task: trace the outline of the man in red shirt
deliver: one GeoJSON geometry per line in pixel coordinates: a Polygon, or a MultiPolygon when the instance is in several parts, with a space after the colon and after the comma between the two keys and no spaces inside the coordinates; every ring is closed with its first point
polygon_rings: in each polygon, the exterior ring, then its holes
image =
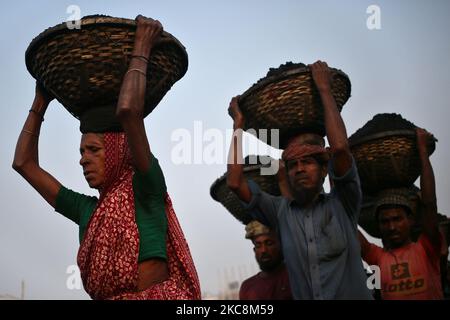
{"type": "Polygon", "coordinates": [[[261,271],[243,282],[240,289],[239,296],[240,300],[292,300],[292,296],[290,288],[287,270],[283,261],[283,257],[278,237],[276,233],[260,223],[256,221],[252,221],[246,227],[246,238],[252,240],[254,247],[255,257],[260,267],[261,271]]]}
{"type": "Polygon", "coordinates": [[[363,259],[370,265],[379,265],[381,275],[381,291],[382,299],[388,300],[401,299],[421,300],[438,299],[443,299],[440,276],[440,269],[441,237],[438,227],[437,214],[437,206],[435,190],[435,180],[427,149],[427,141],[430,134],[419,127],[416,131],[418,149],[421,162],[421,209],[423,216],[423,231],[416,243],[412,242],[410,235],[412,210],[408,198],[400,193],[381,196],[377,204],[376,215],[384,246],[381,248],[368,242],[361,233],[359,235],[363,259]]]}

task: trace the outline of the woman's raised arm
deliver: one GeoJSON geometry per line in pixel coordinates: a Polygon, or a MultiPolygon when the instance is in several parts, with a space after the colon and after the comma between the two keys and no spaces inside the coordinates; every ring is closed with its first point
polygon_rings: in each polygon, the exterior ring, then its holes
{"type": "Polygon", "coordinates": [[[54,99],[47,93],[36,83],[36,91],[35,98],[17,142],[14,158],[12,166],[19,173],[27,180],[52,207],[55,207],[57,195],[62,185],[51,175],[39,166],[38,147],[39,137],[41,125],[44,119],[44,115],[50,102],[54,99]]]}

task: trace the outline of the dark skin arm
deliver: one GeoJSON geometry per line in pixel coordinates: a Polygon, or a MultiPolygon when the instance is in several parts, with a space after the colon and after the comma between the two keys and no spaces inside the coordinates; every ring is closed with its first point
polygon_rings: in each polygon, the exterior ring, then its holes
{"type": "Polygon", "coordinates": [[[315,84],[319,93],[324,110],[324,115],[326,134],[330,147],[330,151],[334,159],[334,171],[337,177],[343,176],[351,167],[352,163],[351,153],[348,142],[345,125],[338,109],[331,90],[331,76],[329,68],[325,62],[317,61],[318,62],[308,66],[310,67],[315,84]]]}
{"type": "Polygon", "coordinates": [[[56,204],[56,197],[62,185],[52,176],[40,167],[39,162],[38,149],[39,135],[43,117],[49,104],[54,98],[49,94],[36,83],[36,91],[34,100],[31,108],[33,111],[29,113],[26,120],[17,142],[12,167],[33,186],[34,189],[54,208],[56,204]]]}
{"type": "Polygon", "coordinates": [[[291,199],[293,199],[290,189],[286,170],[284,161],[281,158],[279,161],[279,167],[278,171],[277,176],[278,183],[281,195],[286,198],[291,199]]]}
{"type": "Polygon", "coordinates": [[[420,180],[422,200],[421,198],[423,217],[423,231],[428,237],[434,245],[439,246],[440,244],[440,235],[438,227],[437,204],[436,198],[435,181],[434,175],[431,163],[428,156],[427,141],[432,135],[423,129],[419,128],[416,129],[417,143],[421,165],[421,176],[420,180]]]}
{"type": "Polygon", "coordinates": [[[364,258],[368,253],[370,249],[370,243],[360,231],[358,229],[358,239],[360,244],[361,250],[361,256],[364,258]]]}
{"type": "MultiPolygon", "coordinates": [[[[151,164],[151,152],[145,129],[143,116],[144,112],[146,85],[147,62],[150,56],[151,51],[156,43],[159,39],[163,29],[159,21],[139,15],[136,18],[137,26],[134,46],[132,56],[139,56],[142,58],[132,58],[128,71],[124,77],[119,97],[116,114],[125,132],[128,142],[134,163],[135,169],[140,172],[147,172],[151,164]]],[[[142,291],[157,283],[160,283],[168,278],[168,270],[166,261],[159,259],[149,259],[139,263],[138,282],[138,291],[142,291]]]]}
{"type": "Polygon", "coordinates": [[[132,58],[128,71],[124,77],[119,97],[116,114],[126,134],[133,159],[135,167],[139,172],[145,172],[149,169],[151,160],[150,146],[146,135],[143,116],[144,112],[146,85],[146,77],[143,73],[147,73],[147,64],[146,59],[148,60],[152,49],[160,37],[163,28],[159,21],[144,17],[140,15],[136,17],[137,25],[134,46],[132,55],[144,57],[142,58],[132,58]],[[141,72],[135,70],[138,68],[141,72]]]}
{"type": "Polygon", "coordinates": [[[239,96],[232,98],[228,111],[234,122],[233,127],[234,131],[229,153],[227,169],[227,186],[243,201],[249,203],[252,197],[252,194],[247,181],[243,174],[243,167],[242,144],[242,136],[245,123],[245,119],[239,107],[238,102],[239,96]]]}

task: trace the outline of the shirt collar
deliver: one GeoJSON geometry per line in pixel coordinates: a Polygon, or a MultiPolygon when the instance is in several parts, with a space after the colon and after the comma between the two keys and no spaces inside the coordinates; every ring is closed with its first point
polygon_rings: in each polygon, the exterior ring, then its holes
{"type": "MultiPolygon", "coordinates": [[[[318,197],[314,203],[315,204],[321,202],[325,198],[326,194],[323,188],[322,186],[322,188],[318,196],[318,197]]],[[[297,207],[301,208],[298,204],[296,200],[294,199],[289,199],[288,202],[288,204],[290,207],[294,205],[299,206],[297,207]]]]}

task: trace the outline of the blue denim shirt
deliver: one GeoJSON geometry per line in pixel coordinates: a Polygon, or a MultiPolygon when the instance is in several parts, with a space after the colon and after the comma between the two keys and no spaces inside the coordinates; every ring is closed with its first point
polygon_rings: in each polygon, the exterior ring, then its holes
{"type": "Polygon", "coordinates": [[[354,160],[352,166],[346,174],[341,177],[335,177],[330,160],[329,173],[334,185],[329,194],[322,193],[314,204],[308,208],[300,208],[296,202],[280,196],[276,197],[262,191],[254,181],[249,180],[249,184],[252,194],[252,198],[249,204],[244,204],[253,218],[279,231],[284,257],[288,270],[292,293],[295,299],[373,299],[366,285],[367,278],[362,262],[359,242],[357,236],[357,222],[362,198],[359,178],[354,160]]]}

